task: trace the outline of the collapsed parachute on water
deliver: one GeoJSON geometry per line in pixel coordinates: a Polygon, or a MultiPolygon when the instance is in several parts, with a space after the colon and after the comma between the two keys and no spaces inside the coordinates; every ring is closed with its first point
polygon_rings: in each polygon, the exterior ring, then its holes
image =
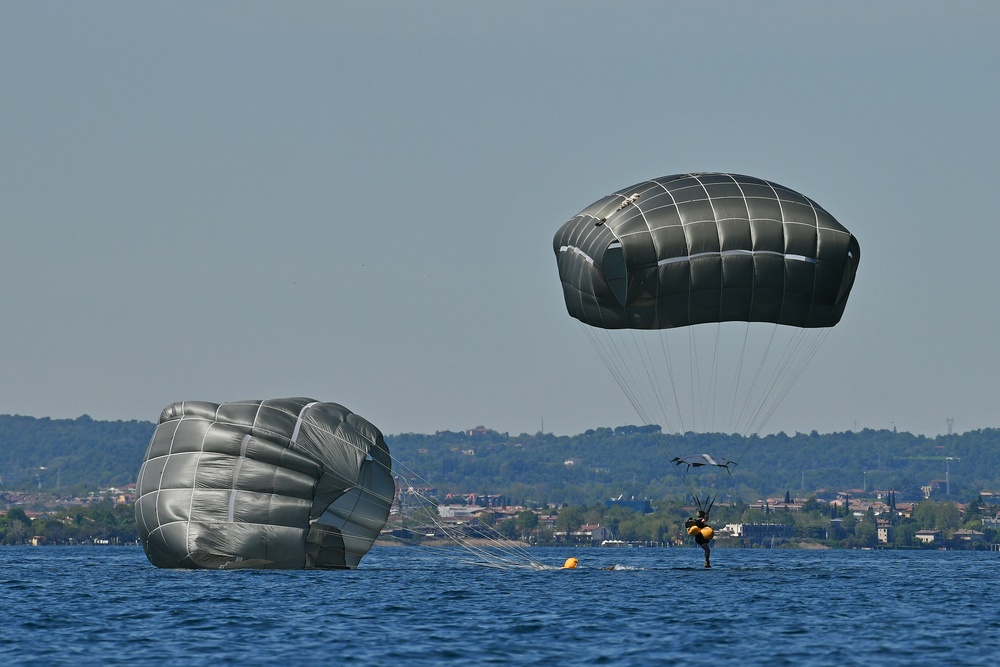
{"type": "MultiPolygon", "coordinates": [[[[748,176],[724,173],[687,173],[648,180],[620,190],[594,202],[561,226],[553,241],[566,308],[579,321],[607,367],[645,424],[663,426],[665,433],[732,433],[748,436],[763,429],[829,331],[841,319],[854,282],[860,258],[860,246],[853,235],[814,200],[776,183],[748,176]]],[[[675,463],[715,472],[739,461],[740,457],[724,451],[726,466],[673,452],[675,463]]]]}
{"type": "Polygon", "coordinates": [[[386,522],[395,492],[389,452],[380,430],[339,404],[318,402],[304,397],[227,403],[178,402],[163,410],[138,476],[135,515],[141,541],[149,561],[158,567],[227,569],[244,568],[277,569],[356,568],[386,522]]]}

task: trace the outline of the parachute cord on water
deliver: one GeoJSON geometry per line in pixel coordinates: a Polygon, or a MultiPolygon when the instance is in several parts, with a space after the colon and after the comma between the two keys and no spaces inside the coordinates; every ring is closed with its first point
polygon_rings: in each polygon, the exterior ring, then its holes
{"type": "Polygon", "coordinates": [[[475,545],[459,543],[458,538],[450,534],[447,539],[456,544],[448,545],[429,545],[418,539],[394,538],[405,546],[412,546],[437,552],[445,558],[454,559],[456,555],[455,546],[459,547],[467,556],[457,559],[464,564],[475,565],[500,569],[556,569],[556,566],[543,564],[533,560],[527,561],[521,558],[506,557],[498,554],[487,547],[476,547],[475,545]]]}
{"type": "MultiPolygon", "coordinates": [[[[467,563],[509,569],[518,568],[545,569],[549,567],[535,560],[526,548],[503,536],[491,527],[485,524],[478,527],[479,537],[470,537],[444,522],[436,512],[435,499],[426,496],[410,486],[406,489],[407,493],[416,496],[424,506],[435,509],[426,513],[427,520],[450,541],[478,560],[462,561],[467,563]],[[476,540],[486,541],[485,545],[476,544],[476,540]]],[[[404,474],[425,484],[430,485],[411,469],[393,458],[404,474]]],[[[431,546],[430,548],[446,549],[448,547],[431,546]]]]}
{"type": "MultiPolygon", "coordinates": [[[[418,540],[408,540],[404,538],[396,538],[403,542],[424,548],[440,550],[444,554],[452,554],[454,545],[460,548],[468,555],[461,562],[507,569],[545,569],[549,567],[537,561],[523,548],[512,543],[488,526],[484,525],[478,528],[479,537],[464,536],[461,531],[446,524],[432,513],[428,511],[427,518],[451,545],[428,545],[418,540]],[[477,544],[474,540],[484,540],[486,544],[477,544]],[[470,554],[474,560],[467,559],[470,554]]],[[[428,503],[433,502],[427,498],[428,503]]]]}
{"type": "MultiPolygon", "coordinates": [[[[435,512],[428,512],[427,517],[450,541],[480,559],[476,564],[487,565],[492,567],[546,569],[550,567],[536,561],[525,549],[508,540],[490,527],[483,524],[481,531],[482,539],[487,541],[488,546],[479,546],[443,522],[435,512]]],[[[427,481],[389,453],[390,464],[387,465],[372,458],[372,462],[378,464],[392,477],[393,473],[393,463],[399,472],[428,485],[427,481]]],[[[361,454],[368,455],[368,450],[315,423],[314,428],[320,429],[346,446],[355,448],[361,454]]],[[[395,502],[395,484],[394,493],[390,496],[365,490],[370,496],[376,498],[391,507],[395,502]]],[[[434,506],[434,501],[415,491],[411,486],[406,492],[415,494],[426,506],[434,506]]]]}

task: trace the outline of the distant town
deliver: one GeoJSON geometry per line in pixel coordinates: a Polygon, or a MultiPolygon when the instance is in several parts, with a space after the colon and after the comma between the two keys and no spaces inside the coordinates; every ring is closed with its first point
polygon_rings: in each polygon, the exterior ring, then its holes
{"type": "MultiPolygon", "coordinates": [[[[852,489],[829,493],[819,490],[803,498],[790,496],[764,498],[751,503],[716,503],[709,520],[715,528],[715,548],[979,549],[1000,551],[1000,495],[983,491],[971,504],[927,498],[917,502],[896,502],[894,492],[852,489]]],[[[391,515],[376,544],[390,545],[461,544],[467,541],[513,543],[531,546],[680,547],[693,544],[682,524],[697,508],[679,501],[653,503],[650,499],[615,498],[593,505],[527,506],[511,504],[505,496],[486,493],[441,493],[435,488],[398,485],[391,515]]],[[[96,545],[135,544],[137,540],[134,517],[135,484],[108,488],[80,497],[65,498],[46,493],[0,492],[0,545],[96,545]]]]}
{"type": "MultiPolygon", "coordinates": [[[[667,452],[746,451],[732,471],[720,473],[727,484],[710,511],[709,523],[715,530],[714,546],[723,548],[998,549],[1000,538],[1000,430],[988,429],[931,438],[884,429],[826,434],[803,433],[745,437],[713,433],[663,434],[658,426],[628,426],[594,429],[571,437],[544,433],[510,435],[481,426],[466,430],[387,436],[396,483],[391,514],[378,540],[379,544],[434,544],[500,540],[535,546],[576,544],[611,547],[674,547],[694,544],[683,524],[696,510],[667,452]]],[[[136,543],[135,478],[154,427],[150,422],[104,422],[84,416],[69,421],[0,415],[0,544],[77,545],[136,543]]]]}
{"type": "MultiPolygon", "coordinates": [[[[715,546],[737,548],[815,548],[1000,549],[1000,495],[985,492],[968,504],[927,499],[917,502],[896,502],[893,491],[864,492],[861,488],[831,493],[819,491],[805,498],[786,496],[761,499],[751,503],[716,503],[710,517],[715,529],[715,546]]],[[[677,501],[655,504],[648,499],[614,498],[592,506],[528,507],[506,504],[505,498],[488,494],[450,494],[438,501],[434,487],[400,492],[382,538],[384,542],[415,543],[496,537],[531,545],[578,545],[616,547],[672,547],[694,544],[683,528],[684,520],[694,514],[697,507],[677,501]]]]}

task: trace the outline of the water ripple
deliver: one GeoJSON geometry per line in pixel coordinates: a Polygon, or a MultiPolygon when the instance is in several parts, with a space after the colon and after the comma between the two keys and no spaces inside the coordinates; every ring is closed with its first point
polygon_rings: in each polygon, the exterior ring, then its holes
{"type": "Polygon", "coordinates": [[[999,554],[978,552],[880,552],[761,550],[717,550],[712,571],[699,567],[696,549],[578,550],[535,549],[532,557],[558,566],[571,554],[581,559],[579,570],[501,570],[466,565],[461,551],[396,548],[374,549],[357,572],[221,572],[157,570],[148,564],[140,549],[127,547],[59,548],[4,547],[0,549],[0,602],[9,620],[0,626],[0,661],[6,665],[110,665],[146,662],[186,665],[314,663],[438,665],[442,664],[641,665],[697,661],[715,664],[823,665],[908,664],[993,665],[1000,650],[999,554]]]}

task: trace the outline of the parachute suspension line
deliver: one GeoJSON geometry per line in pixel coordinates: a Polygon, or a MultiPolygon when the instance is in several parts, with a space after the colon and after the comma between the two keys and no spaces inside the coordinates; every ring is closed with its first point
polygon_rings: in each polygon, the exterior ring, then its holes
{"type": "Polygon", "coordinates": [[[699,428],[697,411],[700,401],[694,399],[701,396],[700,369],[700,365],[698,362],[697,347],[694,333],[695,327],[686,328],[688,337],[690,385],[692,388],[692,421],[691,430],[698,432],[699,428]]]}
{"type": "MultiPolygon", "coordinates": [[[[698,494],[697,494],[693,483],[688,478],[689,468],[682,472],[679,465],[672,465],[671,467],[684,487],[685,487],[690,495],[696,499],[698,494]]],[[[664,448],[668,451],[673,450],[668,444],[664,444],[664,448]]]]}
{"type": "Polygon", "coordinates": [[[742,403],[737,421],[740,426],[739,433],[745,437],[756,431],[753,427],[754,422],[761,409],[761,405],[767,401],[767,391],[759,399],[757,387],[765,370],[774,341],[778,326],[772,325],[767,344],[754,372],[745,398],[742,403]],[[746,416],[749,410],[750,416],[746,416]]]}
{"type": "Polygon", "coordinates": [[[703,512],[707,518],[714,504],[714,503],[718,496],[718,492],[713,496],[711,495],[707,495],[703,501],[698,495],[691,494],[699,511],[703,512]]]}
{"type": "MultiPolygon", "coordinates": [[[[664,432],[684,431],[684,417],[679,403],[677,384],[667,331],[659,331],[660,349],[670,382],[670,389],[680,424],[679,429],[675,427],[666,407],[665,391],[653,364],[649,363],[655,354],[648,344],[648,336],[654,333],[634,330],[617,331],[598,329],[581,323],[580,325],[631,405],[645,425],[659,425],[664,432]],[[659,405],[650,405],[644,400],[640,388],[648,384],[659,405]]],[[[690,495],[697,499],[697,491],[690,479],[675,466],[670,466],[690,495]]],[[[667,437],[665,432],[661,437],[667,437]]]]}
{"type": "MultiPolygon", "coordinates": [[[[742,335],[742,343],[740,347],[740,352],[735,372],[735,376],[732,383],[732,391],[729,403],[729,418],[727,432],[738,432],[740,423],[736,416],[737,405],[739,404],[739,391],[743,378],[743,370],[746,359],[750,328],[750,321],[744,323],[742,335]]],[[[742,415],[744,411],[742,405],[739,414],[742,415]]],[[[745,406],[746,401],[742,402],[745,406]]]]}
{"type": "MultiPolygon", "coordinates": [[[[686,409],[680,406],[682,383],[679,387],[675,382],[671,371],[671,381],[679,418],[681,422],[681,436],[689,430],[696,433],[709,430],[713,422],[709,415],[714,413],[714,406],[710,411],[710,404],[714,402],[714,398],[711,394],[715,383],[713,376],[718,373],[717,354],[713,353],[711,370],[707,379],[703,377],[705,375],[704,348],[703,331],[711,330],[712,326],[707,324],[662,331],[662,335],[669,349],[669,336],[686,336],[687,368],[681,370],[688,375],[684,398],[686,409]],[[708,387],[708,395],[706,395],[706,383],[708,387]],[[685,419],[690,420],[685,425],[685,419]]],[[[700,494],[701,488],[694,480],[689,469],[681,472],[678,466],[673,466],[688,494],[699,509],[703,510],[708,498],[703,502],[700,494]]],[[[716,323],[716,350],[719,329],[716,323]]]]}
{"type": "MultiPolygon", "coordinates": [[[[667,330],[660,332],[661,351],[664,359],[664,363],[670,382],[670,389],[673,399],[675,413],[679,422],[679,429],[670,428],[670,432],[676,430],[682,434],[685,430],[684,417],[679,398],[678,386],[675,376],[674,365],[670,349],[670,343],[667,330]]],[[[661,405],[664,416],[664,420],[668,422],[666,405],[664,401],[661,405]]]]}
{"type": "MultiPolygon", "coordinates": [[[[815,329],[781,328],[791,333],[783,345],[776,341],[780,325],[773,325],[767,341],[767,347],[753,376],[747,396],[743,403],[737,423],[741,425],[739,432],[744,438],[760,433],[765,427],[803,373],[829,333],[829,328],[815,329]]],[[[734,462],[738,463],[747,449],[745,444],[734,462]]]]}
{"type": "Polygon", "coordinates": [[[614,345],[610,337],[602,339],[596,330],[581,324],[582,328],[608,370],[637,413],[643,418],[643,408],[642,404],[628,379],[629,371],[629,366],[621,348],[614,345]]]}
{"type": "MultiPolygon", "coordinates": [[[[706,432],[715,431],[733,432],[738,430],[733,423],[739,390],[742,359],[734,377],[732,363],[726,360],[731,323],[701,323],[687,328],[683,332],[676,330],[666,330],[660,333],[667,345],[669,336],[687,335],[687,372],[689,376],[687,383],[686,393],[673,386],[677,413],[690,418],[689,428],[682,427],[682,431],[706,432]],[[690,404],[682,411],[678,398],[683,395],[690,404]],[[732,390],[730,395],[722,388],[728,383],[732,390]]],[[[746,351],[746,339],[744,335],[743,356],[746,351]]]]}
{"type": "MultiPolygon", "coordinates": [[[[705,497],[708,505],[708,508],[704,510],[708,515],[717,498],[725,492],[732,482],[732,475],[728,474],[721,486],[718,487],[714,494],[705,497]]],[[[741,458],[747,447],[746,441],[744,442],[743,451],[738,456],[741,458]]]]}
{"type": "MultiPolygon", "coordinates": [[[[742,435],[742,441],[734,452],[734,463],[739,463],[752,445],[751,436],[762,431],[803,373],[829,333],[830,328],[808,329],[773,325],[769,328],[761,328],[761,323],[731,322],[715,324],[711,329],[716,336],[702,336],[703,347],[699,350],[693,332],[689,343],[692,354],[704,357],[710,343],[713,348],[711,387],[705,394],[704,369],[709,359],[693,359],[692,368],[702,369],[693,378],[693,389],[699,397],[701,405],[712,410],[699,416],[709,419],[710,429],[728,425],[727,432],[742,435]],[[722,359],[728,349],[734,355],[723,364],[722,359]],[[731,383],[728,392],[722,388],[727,381],[731,383]],[[722,424],[714,422],[717,416],[722,424]]],[[[703,496],[695,491],[690,479],[683,480],[692,497],[702,510],[708,508],[732,483],[732,479],[728,476],[711,494],[703,496]]]]}
{"type": "Polygon", "coordinates": [[[714,347],[712,357],[712,366],[711,383],[709,392],[711,399],[710,404],[711,412],[710,412],[708,424],[712,425],[716,424],[716,412],[718,407],[720,365],[719,367],[720,353],[720,342],[722,335],[722,329],[723,323],[715,323],[714,347]]]}
{"type": "Polygon", "coordinates": [[[699,510],[704,511],[707,515],[710,511],[716,500],[726,489],[732,481],[732,477],[731,473],[726,475],[726,479],[722,485],[715,485],[708,483],[701,485],[697,485],[689,479],[689,469],[682,473],[678,470],[679,466],[674,466],[687,490],[689,496],[693,501],[699,510]],[[701,496],[704,491],[704,498],[701,496]]]}
{"type": "Polygon", "coordinates": [[[581,324],[584,331],[601,358],[606,367],[644,424],[649,425],[657,424],[652,408],[643,400],[639,387],[653,382],[648,364],[642,362],[642,354],[634,332],[630,332],[632,336],[631,345],[621,332],[601,330],[581,324]]]}
{"type": "MultiPolygon", "coordinates": [[[[798,343],[801,339],[801,330],[796,329],[778,357],[778,362],[769,377],[764,378],[764,387],[761,399],[754,409],[748,428],[757,431],[761,429],[769,418],[777,408],[775,396],[781,396],[782,392],[778,389],[786,384],[790,376],[788,369],[793,363],[794,351],[799,347],[798,343]]],[[[774,335],[778,330],[775,324],[765,357],[765,361],[771,352],[774,335]]],[[[766,366],[762,362],[762,369],[766,366]]]]}
{"type": "Polygon", "coordinates": [[[716,416],[719,409],[719,389],[721,369],[720,362],[720,347],[724,323],[705,323],[686,328],[690,353],[690,367],[692,375],[692,394],[691,398],[692,430],[696,432],[706,432],[717,430],[716,416]]]}
{"type": "MultiPolygon", "coordinates": [[[[809,329],[757,322],[731,321],[660,330],[609,330],[580,323],[605,366],[643,423],[661,426],[665,435],[673,433],[720,431],[743,436],[733,453],[734,463],[739,463],[752,445],[750,436],[763,430],[805,369],[830,328],[809,329]],[[648,338],[652,334],[660,337],[659,348],[648,338]]],[[[713,494],[698,493],[698,487],[712,487],[675,469],[683,488],[703,506],[709,506],[733,481],[728,479],[712,488],[713,494]]],[[[677,448],[666,442],[667,452],[677,448]]]]}
{"type": "Polygon", "coordinates": [[[779,379],[775,378],[773,389],[768,392],[776,396],[770,403],[770,408],[760,416],[758,429],[762,429],[770,419],[779,406],[808,366],[814,356],[825,341],[830,331],[829,327],[817,331],[813,330],[801,330],[789,344],[792,351],[785,355],[786,360],[782,368],[779,379]]]}
{"type": "Polygon", "coordinates": [[[754,426],[759,430],[763,428],[806,367],[825,337],[827,330],[822,330],[818,333],[804,330],[795,330],[794,334],[788,342],[779,357],[780,361],[765,386],[766,401],[761,401],[758,410],[754,415],[754,426]]]}
{"type": "Polygon", "coordinates": [[[699,510],[707,512],[709,511],[704,507],[708,505],[711,497],[711,503],[714,503],[714,498],[710,495],[706,495],[704,502],[702,500],[699,494],[699,488],[689,481],[687,479],[687,473],[683,473],[683,479],[689,495],[694,501],[699,510]]]}
{"type": "MultiPolygon", "coordinates": [[[[659,413],[662,417],[663,424],[658,424],[650,419],[646,419],[647,425],[659,425],[673,431],[673,426],[666,409],[666,404],[660,376],[656,373],[652,364],[642,364],[645,375],[652,389],[652,393],[656,399],[656,406],[650,406],[653,408],[659,407],[659,413]]],[[[649,347],[649,336],[633,330],[632,332],[633,338],[638,338],[642,343],[645,356],[640,358],[653,359],[652,352],[649,347]]],[[[676,393],[672,388],[672,392],[676,398],[676,393]]],[[[669,370],[669,361],[667,366],[669,370]]]]}

